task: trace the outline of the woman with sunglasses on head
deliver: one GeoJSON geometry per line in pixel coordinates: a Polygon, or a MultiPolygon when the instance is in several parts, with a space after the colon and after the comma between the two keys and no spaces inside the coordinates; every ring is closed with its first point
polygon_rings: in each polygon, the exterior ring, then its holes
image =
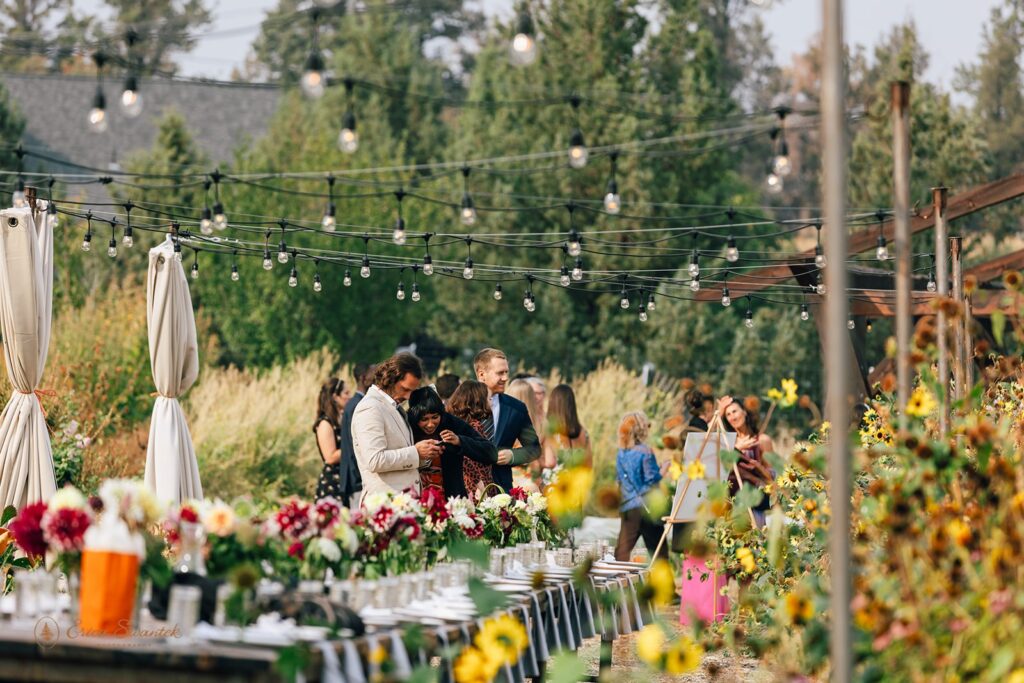
{"type": "Polygon", "coordinates": [[[313,427],[319,452],[324,465],[317,483],[316,500],[329,497],[342,501],[340,464],[341,458],[341,417],[344,406],[350,397],[343,381],[336,377],[331,377],[322,384],[318,399],[318,412],[313,427]]]}

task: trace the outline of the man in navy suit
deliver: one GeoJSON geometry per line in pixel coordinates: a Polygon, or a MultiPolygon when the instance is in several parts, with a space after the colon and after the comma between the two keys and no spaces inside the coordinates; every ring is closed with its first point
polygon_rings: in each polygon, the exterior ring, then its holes
{"type": "Polygon", "coordinates": [[[474,357],[474,369],[478,379],[488,387],[492,418],[483,425],[486,437],[490,438],[499,449],[497,463],[492,465],[493,481],[506,491],[512,489],[512,468],[530,463],[540,457],[540,441],[525,404],[514,398],[505,395],[504,391],[509,378],[509,367],[506,355],[498,349],[485,348],[474,357]],[[518,441],[519,447],[514,447],[518,441]]]}
{"type": "Polygon", "coordinates": [[[356,408],[373,381],[375,365],[357,364],[353,370],[357,385],[357,390],[344,407],[341,425],[341,443],[340,482],[344,505],[349,506],[352,501],[357,501],[361,498],[357,495],[362,489],[362,481],[356,460],[352,437],[352,419],[356,408]]]}

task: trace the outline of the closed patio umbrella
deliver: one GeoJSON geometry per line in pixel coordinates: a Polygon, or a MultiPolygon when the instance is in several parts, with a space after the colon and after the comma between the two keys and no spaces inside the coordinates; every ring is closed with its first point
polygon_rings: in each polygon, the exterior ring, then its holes
{"type": "Polygon", "coordinates": [[[45,202],[38,202],[35,217],[29,207],[0,210],[0,322],[7,372],[14,391],[0,418],[0,507],[11,505],[19,508],[29,503],[48,500],[56,490],[50,439],[40,401],[35,393],[44,371],[50,337],[52,305],[53,261],[52,230],[45,218],[45,202]]]}
{"type": "Polygon", "coordinates": [[[150,250],[147,280],[147,319],[152,372],[158,395],[154,406],[147,450],[145,481],[161,501],[176,503],[188,499],[201,499],[203,495],[195,452],[185,416],[178,399],[197,380],[199,365],[196,326],[187,280],[181,262],[174,258],[173,244],[170,238],[162,244],[150,250]]]}

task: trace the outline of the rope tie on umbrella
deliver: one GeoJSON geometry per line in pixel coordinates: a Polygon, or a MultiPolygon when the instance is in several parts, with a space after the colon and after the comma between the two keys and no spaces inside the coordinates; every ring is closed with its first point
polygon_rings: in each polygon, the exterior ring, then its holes
{"type": "Polygon", "coordinates": [[[36,388],[33,391],[25,392],[15,388],[16,392],[24,395],[34,395],[38,402],[44,418],[48,416],[42,401],[42,396],[55,397],[57,396],[56,390],[36,388]]]}

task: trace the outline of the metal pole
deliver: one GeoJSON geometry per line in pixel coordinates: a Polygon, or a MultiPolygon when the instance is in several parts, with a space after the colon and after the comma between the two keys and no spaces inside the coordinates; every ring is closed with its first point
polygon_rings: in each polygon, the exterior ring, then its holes
{"type": "Polygon", "coordinates": [[[828,455],[829,493],[832,512],[829,534],[831,592],[830,651],[833,683],[850,683],[852,667],[851,626],[850,606],[851,594],[850,512],[851,476],[847,437],[850,413],[848,371],[852,362],[847,341],[848,302],[847,297],[847,228],[845,224],[846,198],[846,139],[843,0],[823,0],[823,48],[821,97],[823,148],[823,201],[826,235],[825,250],[828,266],[825,270],[827,293],[825,308],[827,343],[825,354],[827,401],[827,416],[832,426],[828,455]]]}
{"type": "MultiPolygon", "coordinates": [[[[962,319],[955,324],[954,355],[954,400],[958,401],[966,397],[966,371],[967,355],[965,334],[966,330],[962,319]]],[[[965,305],[963,290],[962,236],[949,237],[949,247],[951,260],[953,299],[965,305]]]]}
{"type": "Polygon", "coordinates": [[[911,376],[910,357],[911,333],[911,263],[910,194],[910,84],[904,80],[891,83],[892,121],[893,125],[894,191],[894,213],[896,268],[896,313],[895,326],[897,346],[897,401],[899,416],[899,429],[905,432],[907,425],[906,406],[910,396],[911,376]]]}
{"type": "MultiPolygon", "coordinates": [[[[948,296],[949,284],[949,276],[947,267],[948,257],[948,230],[945,215],[947,199],[947,187],[933,188],[933,209],[935,213],[935,273],[938,296],[940,300],[948,296]]],[[[940,306],[936,316],[936,331],[938,343],[938,356],[937,369],[940,394],[939,399],[940,407],[939,418],[941,435],[945,436],[948,430],[948,401],[949,369],[948,348],[946,331],[947,323],[945,314],[940,306]]]]}

